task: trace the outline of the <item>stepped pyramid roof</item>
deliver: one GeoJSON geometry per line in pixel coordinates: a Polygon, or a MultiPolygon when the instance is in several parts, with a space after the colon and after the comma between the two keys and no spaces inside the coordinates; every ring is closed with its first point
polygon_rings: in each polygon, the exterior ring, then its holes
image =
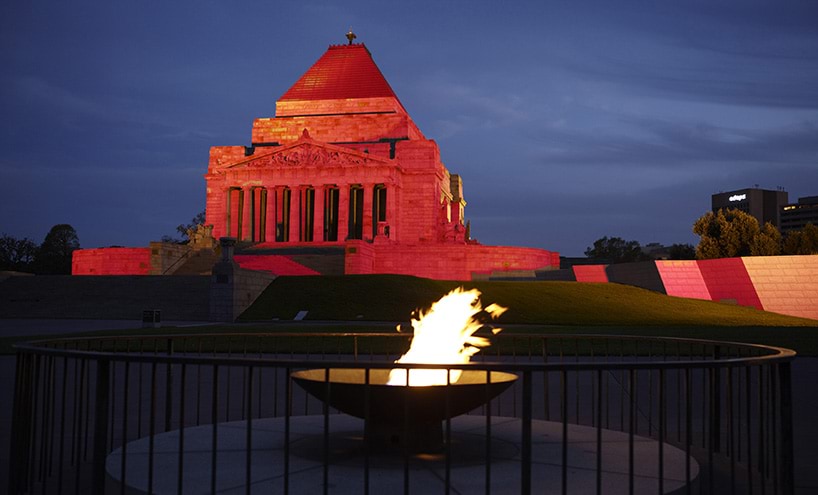
{"type": "Polygon", "coordinates": [[[278,101],[300,101],[346,99],[397,97],[379,69],[364,44],[352,44],[348,45],[332,45],[301,77],[278,101]]]}

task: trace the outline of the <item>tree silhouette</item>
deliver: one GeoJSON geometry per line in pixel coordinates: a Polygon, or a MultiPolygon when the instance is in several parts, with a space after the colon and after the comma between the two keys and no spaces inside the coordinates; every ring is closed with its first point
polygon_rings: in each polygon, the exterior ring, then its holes
{"type": "Polygon", "coordinates": [[[803,229],[789,233],[783,244],[783,253],[791,255],[803,255],[818,254],[818,227],[809,222],[803,229]]]}
{"type": "Polygon", "coordinates": [[[610,263],[616,263],[640,261],[649,259],[649,257],[643,253],[639,242],[635,241],[627,241],[618,237],[613,237],[609,238],[606,236],[595,241],[593,246],[586,249],[584,254],[588,257],[606,261],[610,263]]]}
{"type": "Polygon", "coordinates": [[[4,234],[0,238],[0,270],[27,271],[31,269],[31,265],[37,253],[38,247],[34,242],[27,238],[20,239],[4,234]]]}
{"type": "Polygon", "coordinates": [[[65,224],[59,224],[52,227],[46,236],[38,251],[34,262],[35,272],[39,274],[71,274],[72,258],[73,251],[79,249],[80,245],[76,231],[71,225],[65,224]]]}

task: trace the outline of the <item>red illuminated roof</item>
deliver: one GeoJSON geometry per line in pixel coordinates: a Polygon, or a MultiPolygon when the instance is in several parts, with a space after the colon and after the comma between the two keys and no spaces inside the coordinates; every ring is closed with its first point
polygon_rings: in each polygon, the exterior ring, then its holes
{"type": "Polygon", "coordinates": [[[279,100],[317,100],[363,98],[396,97],[396,96],[372,58],[371,54],[364,44],[332,45],[324,54],[279,100]]]}

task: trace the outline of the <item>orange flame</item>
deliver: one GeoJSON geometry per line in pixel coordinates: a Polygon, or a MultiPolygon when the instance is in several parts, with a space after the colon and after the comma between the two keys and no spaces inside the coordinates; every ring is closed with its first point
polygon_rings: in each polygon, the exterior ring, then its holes
{"type": "MultiPolygon", "coordinates": [[[[468,363],[472,356],[490,344],[489,339],[472,335],[479,329],[485,325],[476,318],[482,311],[488,313],[493,320],[508,309],[493,303],[483,309],[479,298],[481,294],[477,289],[466,291],[461,287],[452,291],[433,304],[426,314],[419,312],[419,318],[411,320],[414,333],[410,348],[396,363],[455,364],[468,363]]],[[[446,370],[428,370],[412,369],[409,373],[408,386],[447,385],[446,370]]],[[[406,369],[392,369],[387,385],[407,385],[406,369]]],[[[461,370],[450,370],[449,383],[455,383],[460,378],[461,370]]],[[[492,333],[497,334],[501,329],[492,327],[492,333]]]]}

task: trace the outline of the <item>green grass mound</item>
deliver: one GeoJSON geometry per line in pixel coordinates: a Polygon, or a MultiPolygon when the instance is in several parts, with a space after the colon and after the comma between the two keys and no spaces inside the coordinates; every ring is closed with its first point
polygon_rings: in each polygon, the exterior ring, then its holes
{"type": "Polygon", "coordinates": [[[395,275],[362,275],[330,277],[281,277],[275,280],[241,316],[239,321],[268,321],[273,319],[290,320],[301,310],[307,311],[306,320],[408,321],[416,308],[426,309],[444,294],[457,287],[476,288],[481,291],[483,304],[496,303],[509,308],[498,323],[579,326],[817,326],[815,320],[792,317],[729,304],[673,297],[634,287],[616,284],[594,284],[569,282],[467,282],[442,281],[395,275]]]}

